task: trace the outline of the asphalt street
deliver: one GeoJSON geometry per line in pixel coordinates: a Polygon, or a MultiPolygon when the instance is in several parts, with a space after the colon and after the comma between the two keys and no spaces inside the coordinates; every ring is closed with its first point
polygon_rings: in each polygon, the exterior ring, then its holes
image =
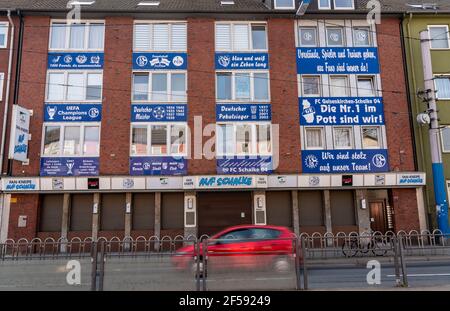
{"type": "MultiPolygon", "coordinates": [[[[196,289],[194,274],[188,271],[181,272],[174,269],[169,258],[109,258],[106,262],[105,267],[104,290],[184,290],[191,291],[196,289]]],[[[90,258],[80,259],[81,285],[69,285],[66,280],[68,271],[67,266],[69,259],[5,261],[0,262],[0,290],[90,290],[91,276],[91,263],[90,258]]],[[[349,259],[348,264],[342,261],[338,264],[331,262],[309,263],[308,272],[308,288],[312,290],[340,290],[344,289],[365,290],[374,290],[378,289],[391,290],[396,288],[396,280],[394,266],[389,262],[381,264],[380,276],[381,284],[377,285],[368,285],[367,280],[367,275],[369,271],[361,261],[357,264],[352,263],[349,259]]],[[[211,268],[208,271],[208,276],[206,284],[208,290],[296,290],[296,273],[293,268],[288,273],[278,274],[269,269],[254,271],[244,271],[231,268],[224,270],[211,268]]],[[[407,264],[407,277],[409,284],[409,289],[425,289],[429,288],[450,290],[450,260],[416,262],[407,264]]]]}

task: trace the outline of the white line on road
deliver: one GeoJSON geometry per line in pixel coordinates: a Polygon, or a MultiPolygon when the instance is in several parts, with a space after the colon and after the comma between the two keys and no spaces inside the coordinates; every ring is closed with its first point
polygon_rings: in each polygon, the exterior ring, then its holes
{"type": "MultiPolygon", "coordinates": [[[[408,277],[426,277],[443,276],[450,276],[450,273],[443,273],[441,274],[407,274],[408,277]]],[[[395,277],[395,275],[387,275],[387,277],[395,277]]]]}

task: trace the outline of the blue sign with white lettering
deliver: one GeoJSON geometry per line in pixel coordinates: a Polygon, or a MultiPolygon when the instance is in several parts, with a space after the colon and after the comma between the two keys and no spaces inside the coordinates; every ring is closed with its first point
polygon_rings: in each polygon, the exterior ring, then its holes
{"type": "Polygon", "coordinates": [[[163,105],[155,104],[133,104],[131,114],[131,122],[169,122],[167,121],[176,122],[187,122],[187,105],[183,104],[161,104],[163,105]]]}
{"type": "Polygon", "coordinates": [[[40,175],[43,176],[95,176],[99,175],[99,158],[97,157],[55,157],[44,157],[41,158],[40,175]]]}
{"type": "Polygon", "coordinates": [[[175,70],[187,70],[187,53],[163,53],[133,53],[133,69],[138,70],[168,70],[166,69],[175,70]]]}
{"type": "Polygon", "coordinates": [[[48,54],[48,69],[58,69],[62,70],[75,69],[103,69],[104,63],[104,53],[89,52],[68,53],[53,52],[48,54]]]}
{"type": "Polygon", "coordinates": [[[318,174],[322,173],[327,174],[362,173],[389,172],[388,157],[388,153],[386,149],[372,149],[370,150],[302,150],[302,165],[304,174],[318,174]]]}
{"type": "Polygon", "coordinates": [[[234,156],[232,157],[217,158],[217,173],[220,174],[271,174],[273,170],[272,156],[234,156]]]}
{"type": "Polygon", "coordinates": [[[378,57],[378,49],[373,47],[356,48],[356,47],[337,48],[329,47],[320,47],[316,48],[297,48],[297,66],[298,74],[380,74],[380,69],[378,57]]]}
{"type": "Polygon", "coordinates": [[[233,121],[271,121],[271,104],[216,104],[216,121],[226,121],[224,122],[233,121]]]}
{"type": "Polygon", "coordinates": [[[136,176],[143,175],[153,176],[186,175],[187,173],[187,160],[182,157],[175,157],[164,156],[160,157],[130,157],[130,175],[136,176]]]}
{"type": "Polygon", "coordinates": [[[215,64],[216,70],[265,70],[269,69],[269,53],[225,53],[221,52],[215,54],[215,64]]]}
{"type": "Polygon", "coordinates": [[[330,97],[326,98],[322,97],[318,98],[315,97],[299,98],[300,125],[304,126],[309,125],[327,126],[340,125],[384,125],[384,121],[383,99],[380,97],[370,97],[340,98],[330,97]]]}
{"type": "Polygon", "coordinates": [[[102,115],[102,104],[52,104],[46,103],[44,109],[44,121],[47,122],[100,122],[102,115]]]}

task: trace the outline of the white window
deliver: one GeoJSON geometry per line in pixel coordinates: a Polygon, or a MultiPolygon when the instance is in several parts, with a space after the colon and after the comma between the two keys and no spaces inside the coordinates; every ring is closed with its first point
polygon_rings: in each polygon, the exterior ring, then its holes
{"type": "Polygon", "coordinates": [[[102,101],[102,82],[103,76],[101,72],[97,71],[88,72],[86,71],[49,71],[47,78],[47,96],[46,94],[47,101],[53,102],[64,101],[77,101],[75,102],[84,101],[102,101]]]}
{"type": "Polygon", "coordinates": [[[318,0],[318,5],[319,9],[331,9],[331,0],[318,0]]]}
{"type": "Polygon", "coordinates": [[[243,51],[256,50],[267,51],[267,33],[266,24],[258,23],[217,23],[215,28],[216,46],[216,51],[243,51]]]}
{"type": "Polygon", "coordinates": [[[275,0],[275,9],[295,9],[295,1],[293,0],[275,0]]]}
{"type": "Polygon", "coordinates": [[[152,123],[147,124],[132,124],[131,139],[131,155],[138,156],[159,156],[163,155],[182,156],[187,154],[187,125],[183,123],[166,124],[152,123]]]}
{"type": "Polygon", "coordinates": [[[299,30],[299,42],[301,47],[314,47],[318,45],[317,42],[318,42],[317,37],[317,27],[300,27],[299,30]]]}
{"type": "Polygon", "coordinates": [[[357,27],[353,28],[353,43],[355,47],[362,47],[371,46],[371,31],[369,27],[357,27]]]}
{"type": "Polygon", "coordinates": [[[269,74],[266,72],[217,72],[216,77],[216,88],[217,92],[216,96],[218,100],[233,101],[269,101],[270,96],[269,91],[269,74]]]}
{"type": "Polygon", "coordinates": [[[376,96],[375,86],[373,77],[369,77],[359,76],[357,79],[358,96],[363,97],[372,97],[376,96]]]}
{"type": "Polygon", "coordinates": [[[432,26],[428,26],[430,38],[431,40],[431,48],[434,49],[450,49],[449,29],[448,25],[444,25],[442,26],[438,25],[434,25],[432,26]]]}
{"type": "Polygon", "coordinates": [[[345,45],[344,36],[344,29],[341,27],[327,27],[326,29],[327,41],[327,45],[333,47],[340,47],[345,45]]]}
{"type": "Polygon", "coordinates": [[[446,126],[441,129],[441,139],[443,152],[448,153],[450,153],[450,126],[446,126]]]}
{"type": "Polygon", "coordinates": [[[135,72],[133,75],[133,100],[136,101],[170,102],[187,102],[187,97],[186,91],[187,85],[186,72],[157,72],[135,72]]]}
{"type": "Polygon", "coordinates": [[[364,126],[366,127],[362,127],[362,145],[364,149],[377,149],[381,147],[381,134],[380,127],[376,126],[364,126]]]}
{"type": "Polygon", "coordinates": [[[0,22],[0,48],[6,48],[8,44],[8,29],[9,23],[0,22]]]}
{"type": "Polygon", "coordinates": [[[354,9],[354,0],[334,0],[334,9],[338,10],[339,9],[354,9]]]}
{"type": "Polygon", "coordinates": [[[105,24],[101,21],[83,22],[78,24],[55,21],[51,23],[50,30],[50,50],[55,50],[98,51],[102,51],[104,48],[104,40],[105,24]]]}
{"type": "Polygon", "coordinates": [[[333,97],[348,97],[349,94],[348,79],[346,76],[330,76],[329,82],[330,84],[330,96],[333,97]]]}
{"type": "Polygon", "coordinates": [[[5,75],[4,73],[0,73],[0,101],[4,100],[3,99],[3,93],[4,83],[5,75]]]}
{"type": "Polygon", "coordinates": [[[143,23],[139,22],[134,25],[134,51],[187,51],[187,25],[185,22],[171,23],[143,23]]]}
{"type": "Polygon", "coordinates": [[[272,152],[272,145],[271,124],[267,123],[260,123],[256,124],[248,123],[232,123],[228,124],[217,124],[217,153],[219,156],[236,155],[270,155],[272,152]]]}
{"type": "Polygon", "coordinates": [[[306,149],[324,149],[325,147],[325,141],[324,128],[320,127],[306,127],[305,130],[305,141],[306,149]]]}
{"type": "Polygon", "coordinates": [[[353,147],[353,129],[350,127],[335,127],[333,128],[333,132],[334,148],[337,149],[352,149],[353,147]]]}
{"type": "Polygon", "coordinates": [[[320,97],[321,93],[320,76],[302,76],[301,84],[302,86],[303,92],[303,96],[312,97],[320,97]]]}
{"type": "Polygon", "coordinates": [[[435,78],[435,88],[437,93],[437,98],[442,100],[442,99],[446,100],[450,99],[450,76],[446,77],[445,76],[442,76],[435,78]]]}
{"type": "Polygon", "coordinates": [[[44,124],[43,144],[43,148],[42,152],[43,156],[52,156],[56,157],[61,156],[99,156],[100,132],[100,126],[97,124],[82,125],[78,124],[44,124]]]}

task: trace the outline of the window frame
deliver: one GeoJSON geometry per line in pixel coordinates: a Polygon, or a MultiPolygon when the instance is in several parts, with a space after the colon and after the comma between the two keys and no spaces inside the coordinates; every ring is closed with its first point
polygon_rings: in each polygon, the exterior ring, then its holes
{"type": "Polygon", "coordinates": [[[373,45],[373,41],[372,34],[371,36],[372,31],[371,27],[367,26],[353,26],[352,29],[352,35],[353,47],[372,47],[373,45]],[[355,42],[356,42],[355,37],[356,31],[363,29],[367,30],[368,34],[368,45],[356,45],[355,42]]]}
{"type": "Polygon", "coordinates": [[[271,121],[267,122],[216,122],[215,133],[216,133],[215,138],[216,153],[217,157],[225,157],[259,156],[273,156],[273,127],[271,121]],[[251,152],[247,154],[243,153],[237,153],[236,149],[237,143],[237,126],[244,126],[246,125],[251,126],[252,130],[252,135],[250,143],[251,145],[251,152]],[[219,135],[218,126],[225,126],[229,125],[233,126],[233,153],[223,153],[218,149],[220,138],[219,140],[219,135]],[[272,152],[268,153],[262,152],[264,153],[258,153],[258,143],[257,126],[261,125],[270,125],[270,149],[272,152]]]}
{"type": "Polygon", "coordinates": [[[329,47],[347,47],[346,33],[344,28],[346,27],[342,26],[326,26],[325,28],[325,32],[326,46],[329,47]],[[341,30],[342,40],[342,45],[330,45],[329,42],[329,38],[328,33],[329,29],[339,29],[341,30]]]}
{"type": "Polygon", "coordinates": [[[278,6],[277,4],[277,0],[274,0],[274,8],[277,9],[284,10],[295,9],[295,0],[290,0],[292,5],[290,6],[278,6]]]}
{"type": "Polygon", "coordinates": [[[353,0],[349,0],[352,2],[352,6],[350,7],[338,7],[336,6],[336,2],[340,0],[333,0],[334,11],[335,10],[355,10],[355,1],[353,0]]]}
{"type": "Polygon", "coordinates": [[[135,20],[133,23],[133,37],[132,41],[133,47],[132,45],[133,52],[150,52],[154,53],[171,52],[187,52],[188,48],[188,22],[184,20],[135,20]],[[168,32],[168,49],[162,50],[154,50],[153,25],[155,24],[166,24],[170,26],[168,32]],[[137,24],[147,25],[151,25],[150,36],[150,49],[142,49],[136,48],[136,43],[135,28],[137,24]],[[184,50],[176,49],[172,48],[173,44],[172,39],[172,24],[182,24],[186,26],[186,46],[184,50]]]}
{"type": "Polygon", "coordinates": [[[45,102],[52,103],[101,103],[103,100],[104,79],[103,74],[103,70],[47,70],[46,78],[45,93],[45,102]],[[69,74],[83,74],[83,100],[71,100],[67,99],[69,86],[68,82],[69,74]],[[64,74],[64,81],[63,85],[64,91],[64,98],[60,100],[48,99],[50,89],[49,78],[51,74],[64,74]],[[101,76],[100,99],[92,100],[94,99],[87,99],[88,79],[88,74],[97,74],[101,76]]]}
{"type": "Polygon", "coordinates": [[[84,47],[81,49],[74,49],[70,48],[70,25],[77,24],[75,21],[66,20],[62,19],[52,19],[50,22],[48,49],[49,52],[56,52],[60,51],[75,52],[79,51],[80,52],[103,52],[105,48],[106,22],[105,20],[87,19],[81,21],[81,24],[84,24],[89,27],[87,31],[84,36],[84,47]],[[89,48],[89,42],[90,34],[89,30],[91,24],[103,24],[103,37],[102,48],[96,49],[89,48]],[[52,48],[51,45],[53,30],[53,24],[57,24],[60,23],[66,23],[66,28],[64,48],[52,48]]]}
{"type": "Polygon", "coordinates": [[[187,122],[131,122],[130,124],[129,153],[130,157],[165,157],[163,156],[172,157],[187,157],[188,153],[189,141],[188,125],[187,122]],[[151,126],[166,126],[166,147],[167,153],[163,154],[156,155],[151,153],[151,126]],[[132,150],[133,146],[132,142],[133,136],[133,127],[147,127],[147,145],[145,154],[134,154],[132,150]],[[172,153],[171,134],[172,126],[180,126],[184,126],[185,130],[185,149],[183,153],[172,153]]]}
{"type": "Polygon", "coordinates": [[[325,150],[327,145],[326,142],[326,131],[324,126],[304,126],[303,129],[304,140],[305,150],[325,150]],[[320,147],[312,147],[308,146],[307,139],[307,131],[311,129],[314,130],[318,130],[318,128],[321,132],[322,142],[322,146],[320,147]]]}
{"type": "Polygon", "coordinates": [[[134,103],[188,103],[188,70],[150,70],[135,70],[132,72],[131,91],[131,101],[134,103]],[[166,94],[167,96],[167,100],[152,100],[153,95],[152,86],[153,78],[153,74],[167,74],[167,90],[166,94]],[[147,94],[148,98],[145,100],[135,100],[134,97],[135,93],[134,84],[134,80],[135,74],[148,74],[148,89],[147,94]],[[173,100],[172,87],[172,74],[185,74],[185,95],[174,95],[177,96],[184,96],[186,100],[173,100]]]}
{"type": "Polygon", "coordinates": [[[328,6],[321,6],[320,0],[318,0],[318,9],[321,10],[330,10],[331,8],[331,4],[332,0],[327,0],[328,2],[328,6]]]}
{"type": "Polygon", "coordinates": [[[377,97],[378,93],[378,91],[376,81],[376,76],[370,75],[357,75],[356,77],[356,81],[357,93],[358,97],[362,97],[362,95],[360,95],[359,81],[360,79],[371,80],[372,85],[373,95],[371,96],[363,96],[366,97],[377,97]]]}
{"type": "Polygon", "coordinates": [[[351,83],[349,75],[341,75],[337,74],[339,75],[329,75],[329,83],[328,81],[329,87],[329,97],[350,97],[351,93],[351,87],[350,83],[351,83]],[[346,87],[345,85],[346,95],[344,96],[337,96],[333,94],[332,93],[332,88],[336,86],[332,83],[333,78],[345,78],[346,80],[346,87]]]}
{"type": "Polygon", "coordinates": [[[313,26],[299,25],[298,28],[298,47],[318,47],[320,41],[319,36],[318,28],[317,26],[313,26]],[[303,29],[313,29],[315,33],[315,44],[313,45],[303,45],[302,43],[301,30],[303,29]]]}
{"type": "Polygon", "coordinates": [[[429,32],[430,38],[430,49],[433,50],[449,50],[450,48],[450,40],[449,25],[427,25],[427,28],[429,32]],[[433,48],[432,44],[433,42],[431,35],[431,28],[440,28],[442,27],[446,28],[446,32],[445,34],[447,37],[447,48],[433,48]]]}
{"type": "Polygon", "coordinates": [[[355,137],[354,128],[351,126],[333,126],[332,129],[333,145],[333,149],[336,150],[351,150],[355,148],[355,137]],[[342,147],[336,146],[336,139],[335,130],[337,130],[338,129],[349,129],[350,135],[350,146],[344,147],[342,147]]]}
{"type": "MultiPolygon", "coordinates": [[[[439,134],[440,138],[441,148],[442,146],[442,152],[445,153],[450,153],[450,149],[445,149],[444,140],[443,130],[441,130],[439,134]]],[[[442,125],[442,127],[447,129],[450,130],[450,125],[442,125]]]]}
{"type": "Polygon", "coordinates": [[[0,101],[3,101],[3,97],[4,87],[5,74],[4,72],[0,72],[0,101]]]}
{"type": "Polygon", "coordinates": [[[253,71],[249,70],[217,70],[215,73],[216,102],[233,103],[247,102],[252,103],[270,103],[271,99],[270,80],[270,70],[257,70],[253,71]],[[250,99],[236,99],[235,79],[238,74],[250,74],[250,99]],[[225,73],[231,74],[231,91],[232,99],[219,99],[218,96],[219,92],[218,83],[218,74],[225,73]],[[267,74],[267,89],[268,99],[255,99],[255,81],[254,74],[267,74]]]}
{"type": "Polygon", "coordinates": [[[450,85],[450,74],[435,74],[434,77],[434,82],[435,90],[437,90],[436,95],[436,99],[439,100],[446,101],[450,100],[450,97],[445,98],[447,97],[442,98],[438,97],[438,89],[436,84],[436,80],[439,79],[447,79],[449,82],[450,85]]]}
{"type": "Polygon", "coordinates": [[[46,158],[89,158],[100,157],[101,141],[101,122],[44,122],[42,128],[41,151],[41,157],[46,158]],[[76,126],[80,127],[80,155],[64,155],[64,132],[65,127],[76,127],[76,126]],[[59,155],[44,155],[45,145],[45,129],[49,126],[59,126],[60,130],[59,147],[59,155]],[[83,149],[85,141],[85,127],[98,127],[99,131],[98,151],[97,155],[85,155],[83,149]]]}
{"type": "Polygon", "coordinates": [[[5,38],[4,43],[1,43],[0,41],[0,49],[4,49],[8,48],[8,44],[9,30],[9,22],[4,22],[0,21],[0,26],[5,28],[5,38]]]}
{"type": "Polygon", "coordinates": [[[361,144],[362,149],[367,150],[374,150],[381,149],[383,145],[383,141],[382,130],[381,126],[377,125],[362,125],[361,127],[360,125],[361,144]],[[376,128],[378,136],[378,146],[376,147],[368,147],[364,146],[364,129],[366,129],[367,128],[376,128]]]}
{"type": "Polygon", "coordinates": [[[321,75],[300,75],[300,85],[301,93],[303,97],[321,97],[323,93],[323,90],[322,79],[321,75]],[[304,78],[318,78],[318,87],[319,93],[317,94],[305,94],[305,85],[304,78]]]}
{"type": "Polygon", "coordinates": [[[268,30],[268,26],[267,22],[263,21],[220,21],[215,23],[214,30],[214,34],[215,52],[269,52],[268,30]],[[234,29],[235,25],[243,25],[247,25],[248,29],[249,38],[248,43],[248,49],[235,49],[234,29]],[[230,25],[230,41],[231,49],[217,49],[217,25],[221,25],[219,24],[226,25],[230,25]],[[253,49],[252,28],[253,25],[260,26],[265,26],[265,33],[266,49],[253,49]]]}

